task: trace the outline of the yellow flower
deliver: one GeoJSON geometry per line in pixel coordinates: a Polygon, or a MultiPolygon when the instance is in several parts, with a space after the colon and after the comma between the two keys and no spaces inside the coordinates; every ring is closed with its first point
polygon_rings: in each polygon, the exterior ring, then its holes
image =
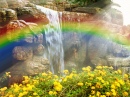
{"type": "Polygon", "coordinates": [[[25,95],[29,92],[24,91],[23,94],[24,95],[25,95]]]}
{"type": "Polygon", "coordinates": [[[53,91],[49,91],[49,95],[53,95],[53,91]]]}
{"type": "Polygon", "coordinates": [[[16,97],[13,95],[9,95],[9,97],[16,97]]]}
{"type": "Polygon", "coordinates": [[[115,71],[113,72],[117,74],[119,72],[115,71]]]}
{"type": "Polygon", "coordinates": [[[18,92],[19,90],[19,88],[15,88],[14,91],[14,92],[18,92]]]}
{"type": "Polygon", "coordinates": [[[115,89],[111,89],[112,92],[115,92],[115,89]]]}
{"type": "Polygon", "coordinates": [[[49,95],[56,95],[58,93],[56,91],[52,92],[54,91],[49,91],[49,95]]]}
{"type": "Polygon", "coordinates": [[[99,97],[101,93],[98,91],[97,90],[96,96],[99,97]]]}
{"type": "Polygon", "coordinates": [[[85,67],[83,67],[82,70],[85,71],[90,72],[91,71],[91,67],[89,66],[85,67]]]}
{"type": "Polygon", "coordinates": [[[93,87],[92,85],[91,89],[95,89],[94,85],[93,87]]]}
{"type": "Polygon", "coordinates": [[[63,73],[67,75],[68,73],[69,75],[69,71],[68,70],[64,70],[63,73]]]}
{"type": "Polygon", "coordinates": [[[100,81],[103,83],[105,83],[105,81],[103,80],[100,81]]]}
{"type": "Polygon", "coordinates": [[[19,93],[18,97],[21,97],[25,95],[23,93],[19,93]]]}
{"type": "Polygon", "coordinates": [[[123,85],[125,84],[123,80],[119,80],[119,82],[122,86],[123,85]]]}
{"type": "Polygon", "coordinates": [[[123,96],[129,97],[127,96],[129,95],[128,92],[123,92],[123,96]]]}
{"type": "Polygon", "coordinates": [[[89,74],[90,77],[94,77],[94,74],[89,74]]]}
{"type": "Polygon", "coordinates": [[[116,96],[116,92],[115,89],[111,89],[113,97],[114,96],[116,96]]]}
{"type": "Polygon", "coordinates": [[[47,74],[46,73],[42,73],[42,76],[47,76],[47,74]]]}
{"type": "Polygon", "coordinates": [[[127,79],[128,79],[128,74],[124,74],[124,78],[127,79]]]}
{"type": "Polygon", "coordinates": [[[49,75],[52,75],[53,73],[49,71],[49,73],[48,71],[49,75]]]}
{"type": "Polygon", "coordinates": [[[115,81],[115,85],[118,87],[120,87],[120,83],[116,82],[115,81]]]}
{"type": "Polygon", "coordinates": [[[102,88],[101,84],[100,83],[96,83],[95,87],[98,88],[102,88]]]}
{"type": "Polygon", "coordinates": [[[114,84],[112,84],[111,87],[113,89],[115,89],[116,88],[114,84]]]}
{"type": "Polygon", "coordinates": [[[112,65],[110,68],[109,66],[109,69],[113,69],[112,65]]]}
{"type": "Polygon", "coordinates": [[[99,81],[103,80],[102,77],[97,77],[95,78],[99,80],[99,81]]]}
{"type": "Polygon", "coordinates": [[[100,95],[100,97],[107,97],[104,95],[100,95]]]}
{"type": "Polygon", "coordinates": [[[102,66],[97,66],[96,69],[102,69],[102,66]]]}
{"type": "Polygon", "coordinates": [[[95,90],[92,90],[91,93],[92,94],[94,95],[95,94],[95,90]]]}
{"type": "Polygon", "coordinates": [[[58,93],[55,91],[52,93],[55,95],[58,93]]]}
{"type": "Polygon", "coordinates": [[[97,96],[92,95],[89,95],[89,97],[95,97],[97,96]]]}
{"type": "Polygon", "coordinates": [[[6,87],[4,87],[0,89],[0,91],[4,91],[8,88],[6,87]]]}
{"type": "Polygon", "coordinates": [[[62,90],[62,86],[59,82],[55,81],[54,84],[54,89],[57,91],[61,91],[62,90]]]}
{"type": "Polygon", "coordinates": [[[108,66],[103,66],[103,68],[108,68],[108,66]]]}
{"type": "Polygon", "coordinates": [[[10,72],[6,72],[6,76],[11,77],[10,72]]]}
{"type": "Polygon", "coordinates": [[[58,85],[60,86],[56,86],[53,88],[57,91],[61,91],[62,89],[62,85],[58,85]]]}
{"type": "Polygon", "coordinates": [[[36,91],[35,93],[34,91],[33,95],[37,95],[36,91]]]}
{"type": "Polygon", "coordinates": [[[117,71],[120,75],[122,72],[122,71],[118,69],[117,71]]]}
{"type": "Polygon", "coordinates": [[[56,75],[54,75],[54,78],[57,79],[59,77],[56,75]]]}
{"type": "Polygon", "coordinates": [[[66,82],[67,80],[67,78],[64,78],[63,81],[66,82]]]}
{"type": "Polygon", "coordinates": [[[112,92],[112,95],[115,96],[116,96],[116,92],[112,92]]]}
{"type": "Polygon", "coordinates": [[[76,85],[81,86],[83,86],[83,84],[84,83],[80,82],[76,85]]]}
{"type": "Polygon", "coordinates": [[[110,92],[106,92],[106,94],[105,92],[106,96],[110,96],[110,92]]]}

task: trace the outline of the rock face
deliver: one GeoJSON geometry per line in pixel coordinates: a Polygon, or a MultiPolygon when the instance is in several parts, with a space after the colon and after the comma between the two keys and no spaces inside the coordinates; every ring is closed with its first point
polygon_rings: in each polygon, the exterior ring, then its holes
{"type": "Polygon", "coordinates": [[[25,22],[30,22],[41,23],[45,25],[49,23],[49,21],[44,13],[37,9],[36,10],[36,6],[35,5],[30,3],[25,0],[24,1],[20,0],[5,0],[0,1],[3,5],[0,6],[0,26],[2,26],[8,24],[10,20],[15,20],[17,19],[22,20],[20,19],[27,21],[25,22]],[[7,8],[9,9],[6,9],[7,8]]]}
{"type": "MultiPolygon", "coordinates": [[[[91,27],[94,26],[102,32],[105,33],[109,32],[107,39],[105,36],[105,38],[92,35],[88,35],[84,34],[81,32],[81,34],[77,34],[78,37],[75,40],[75,35],[71,35],[75,33],[76,33],[75,31],[71,30],[70,31],[70,33],[66,33],[63,34],[64,38],[64,42],[65,58],[65,64],[70,65],[69,69],[71,67],[75,68],[75,66],[82,67],[82,64],[91,65],[91,66],[100,65],[109,65],[112,63],[114,63],[114,57],[120,57],[122,60],[120,61],[121,63],[123,62],[124,66],[127,66],[123,61],[123,58],[125,58],[129,57],[130,53],[129,49],[129,42],[127,47],[127,43],[129,40],[129,26],[123,26],[119,23],[120,24],[107,21],[106,22],[104,18],[99,19],[95,16],[91,15],[87,13],[66,12],[65,12],[63,12],[62,22],[64,27],[64,23],[69,22],[77,22],[78,24],[76,25],[77,29],[80,27],[80,23],[82,26],[82,23],[86,23],[86,27],[88,23],[89,25],[90,23],[91,27]],[[72,43],[76,43],[76,40],[79,40],[78,49],[77,51],[77,47],[72,43]],[[124,39],[128,40],[124,43],[126,44],[120,43],[122,44],[118,44],[119,42],[124,42],[123,39],[124,39]],[[108,58],[113,58],[113,62],[107,61],[110,59],[108,58]],[[72,49],[76,49],[76,54],[74,54],[74,50],[72,49]],[[75,63],[79,63],[81,65],[79,66],[75,63]],[[75,55],[77,55],[77,58],[75,58],[75,55]],[[126,45],[126,49],[125,47],[126,45]],[[73,64],[74,66],[72,66],[73,64]]],[[[90,31],[90,32],[94,30],[92,29],[88,30],[90,31]]],[[[77,32],[80,33],[80,30],[77,32]]],[[[103,33],[102,35],[104,35],[103,33]]],[[[128,61],[127,63],[129,63],[128,61]]],[[[68,69],[68,66],[67,67],[68,69]]]]}
{"type": "Polygon", "coordinates": [[[100,13],[103,9],[96,7],[78,7],[76,8],[75,8],[71,11],[78,12],[79,12],[91,14],[96,14],[100,13]]]}
{"type": "Polygon", "coordinates": [[[9,85],[13,84],[14,83],[20,83],[20,79],[22,82],[22,76],[30,75],[28,76],[35,75],[37,73],[45,72],[49,70],[49,63],[48,59],[44,58],[43,59],[44,50],[44,46],[42,45],[43,41],[43,34],[40,32],[42,31],[38,26],[36,23],[25,22],[24,20],[13,20],[8,23],[6,27],[7,29],[7,31],[5,35],[7,37],[7,41],[15,43],[14,47],[12,49],[14,50],[10,51],[13,53],[13,58],[15,59],[13,63],[13,66],[7,70],[7,71],[11,72],[11,76],[12,76],[9,80],[9,85]],[[21,29],[22,30],[17,30],[17,29],[21,29]],[[21,38],[22,36],[22,40],[21,38]],[[40,34],[37,34],[38,33],[40,34]]]}
{"type": "Polygon", "coordinates": [[[10,45],[6,50],[6,48],[1,50],[0,53],[0,55],[4,55],[4,57],[0,57],[0,67],[0,72],[4,71],[5,69],[9,68],[9,69],[5,71],[11,72],[11,76],[9,79],[9,85],[13,84],[14,83],[21,83],[22,79],[23,81],[23,76],[29,75],[30,76],[34,75],[38,73],[45,72],[49,70],[49,63],[48,59],[44,58],[43,59],[44,50],[44,46],[42,45],[44,41],[43,40],[43,36],[42,32],[44,29],[44,27],[43,26],[49,23],[49,21],[45,14],[39,10],[38,10],[34,4],[30,4],[27,0],[1,0],[0,3],[0,4],[4,4],[0,6],[0,38],[4,37],[5,39],[6,40],[2,42],[9,43],[11,43],[11,47],[10,45]],[[7,58],[7,61],[3,61],[4,58],[7,58]]]}
{"type": "Polygon", "coordinates": [[[13,56],[16,60],[23,61],[28,59],[32,59],[33,53],[33,49],[30,47],[26,47],[16,46],[13,50],[13,56]]]}
{"type": "Polygon", "coordinates": [[[13,9],[14,8],[18,8],[26,6],[25,5],[23,1],[24,0],[6,0],[6,1],[8,5],[8,7],[13,9]]]}
{"type": "Polygon", "coordinates": [[[113,24],[123,25],[123,14],[119,11],[115,9],[110,7],[108,9],[108,7],[104,9],[102,9],[98,7],[79,7],[75,8],[71,11],[76,12],[78,12],[91,14],[95,15],[98,20],[100,19],[110,22],[115,23],[113,24]]]}
{"type": "Polygon", "coordinates": [[[18,18],[19,19],[26,20],[24,21],[28,22],[41,23],[45,25],[49,23],[49,21],[44,13],[39,10],[38,11],[34,5],[31,7],[24,7],[16,9],[18,18]]]}
{"type": "Polygon", "coordinates": [[[22,81],[21,77],[22,78],[24,76],[29,76],[36,75],[36,74],[49,71],[49,63],[48,59],[42,57],[44,56],[42,55],[44,52],[44,46],[41,44],[38,45],[34,47],[36,48],[34,49],[30,47],[24,46],[16,46],[13,51],[13,55],[16,60],[17,60],[16,64],[14,64],[11,68],[10,67],[7,71],[11,73],[11,77],[9,79],[9,85],[13,84],[14,83],[20,83],[20,79],[22,81]]]}
{"type": "Polygon", "coordinates": [[[0,3],[0,8],[8,8],[8,4],[7,4],[6,0],[1,0],[0,3]]]}
{"type": "Polygon", "coordinates": [[[43,35],[41,33],[42,29],[41,31],[41,27],[40,29],[36,23],[30,23],[26,22],[23,20],[15,20],[10,22],[9,22],[7,26],[7,30],[6,35],[8,40],[11,41],[15,41],[20,42],[21,37],[25,37],[21,40],[27,43],[42,43],[43,41],[43,35]],[[22,30],[17,30],[17,29],[21,29],[22,30]],[[36,33],[39,33],[37,36],[36,33]]]}
{"type": "Polygon", "coordinates": [[[15,11],[11,9],[0,9],[0,26],[3,26],[7,24],[12,20],[16,20],[17,19],[17,15],[15,11]]]}

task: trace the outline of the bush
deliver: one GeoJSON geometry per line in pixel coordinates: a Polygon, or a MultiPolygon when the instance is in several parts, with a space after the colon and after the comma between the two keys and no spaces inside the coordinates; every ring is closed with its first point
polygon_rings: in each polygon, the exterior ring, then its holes
{"type": "Polygon", "coordinates": [[[10,86],[12,87],[6,88],[8,87],[4,87],[0,89],[0,97],[126,97],[130,96],[130,75],[128,74],[124,74],[122,77],[122,73],[121,70],[114,71],[112,67],[102,66],[97,66],[96,69],[92,70],[91,71],[91,67],[86,67],[82,68],[82,71],[78,73],[74,70],[71,72],[67,71],[69,70],[64,70],[64,76],[59,76],[55,75],[50,72],[47,73],[43,73],[39,74],[34,77],[24,76],[24,82],[23,80],[22,84],[14,84],[10,86]]]}

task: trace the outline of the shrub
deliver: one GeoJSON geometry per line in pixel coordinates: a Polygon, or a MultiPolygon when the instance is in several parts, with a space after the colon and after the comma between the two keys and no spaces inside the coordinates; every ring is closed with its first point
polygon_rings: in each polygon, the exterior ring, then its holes
{"type": "Polygon", "coordinates": [[[102,66],[97,66],[96,69],[92,70],[90,66],[82,68],[82,71],[78,73],[76,72],[78,71],[74,70],[71,72],[67,71],[69,70],[64,70],[64,76],[59,76],[55,75],[50,72],[46,73],[42,73],[35,76],[34,77],[24,76],[24,81],[21,83],[23,84],[14,84],[10,86],[12,87],[6,88],[8,87],[4,87],[0,89],[0,96],[3,97],[126,97],[130,96],[130,75],[128,74],[124,74],[122,77],[122,71],[120,70],[114,71],[112,67],[102,66]]]}

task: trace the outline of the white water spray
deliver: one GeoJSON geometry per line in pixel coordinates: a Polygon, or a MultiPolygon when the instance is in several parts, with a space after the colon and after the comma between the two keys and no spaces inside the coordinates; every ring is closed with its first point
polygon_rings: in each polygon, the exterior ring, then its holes
{"type": "Polygon", "coordinates": [[[125,25],[129,25],[130,23],[130,0],[113,0],[113,2],[120,5],[122,7],[118,7],[117,9],[122,12],[123,16],[123,24],[125,25]]]}
{"type": "Polygon", "coordinates": [[[60,72],[64,70],[64,54],[63,50],[62,37],[62,33],[60,25],[60,21],[61,22],[59,17],[62,15],[59,16],[58,12],[47,8],[45,8],[41,6],[37,6],[37,10],[38,9],[45,13],[47,17],[48,18],[50,23],[47,26],[46,24],[45,33],[46,37],[46,41],[48,45],[48,51],[47,58],[48,58],[50,62],[51,70],[53,73],[58,72],[60,72]],[[55,71],[55,69],[58,70],[60,71],[55,71]]]}

